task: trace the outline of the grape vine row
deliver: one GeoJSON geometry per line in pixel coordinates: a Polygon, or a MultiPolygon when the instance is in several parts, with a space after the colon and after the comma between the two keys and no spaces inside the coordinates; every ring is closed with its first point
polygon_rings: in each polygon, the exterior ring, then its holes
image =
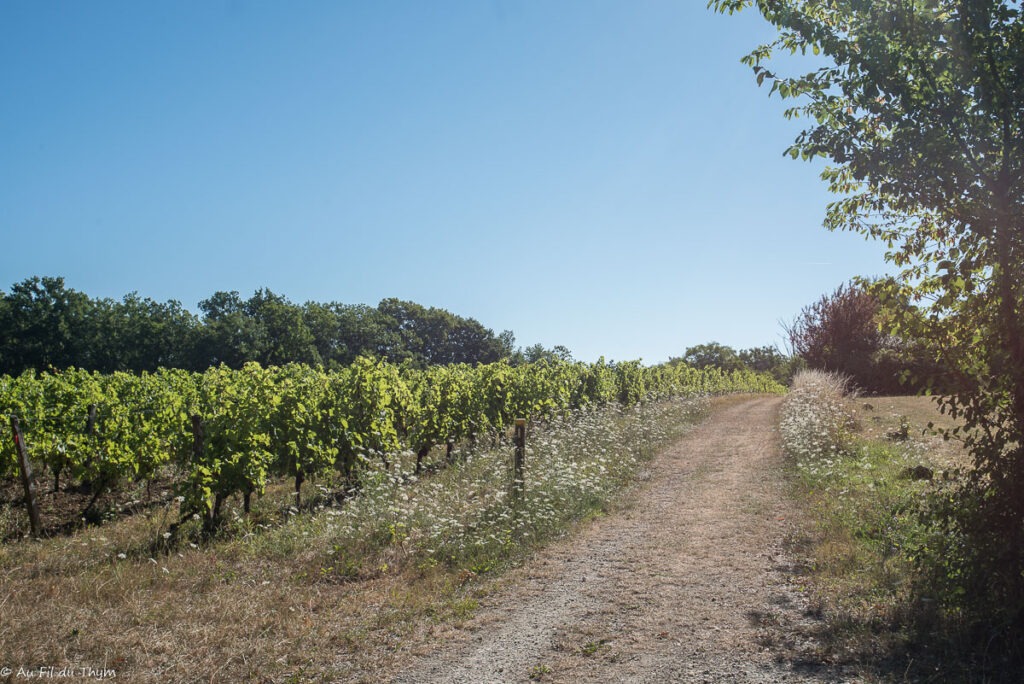
{"type": "MultiPolygon", "coordinates": [[[[75,369],[0,377],[0,413],[18,416],[33,459],[45,466],[57,490],[61,479],[88,483],[96,495],[123,481],[149,480],[169,464],[181,468],[184,474],[179,483],[183,514],[198,514],[215,526],[224,500],[241,494],[247,511],[251,495],[261,495],[270,477],[294,477],[297,497],[304,480],[335,470],[355,487],[363,465],[374,459],[387,460],[403,449],[415,452],[418,468],[432,449],[501,433],[517,418],[540,420],[583,407],[618,402],[628,404],[679,395],[785,391],[770,376],[744,371],[699,370],[681,364],[647,367],[638,362],[540,362],[516,367],[504,362],[476,366],[452,365],[416,369],[360,357],[351,366],[334,372],[298,364],[270,368],[251,362],[237,370],[222,366],[199,373],[170,369],[138,374],[116,373],[107,375],[75,369]]],[[[17,464],[13,442],[0,441],[0,477],[15,477],[17,464]]]]}

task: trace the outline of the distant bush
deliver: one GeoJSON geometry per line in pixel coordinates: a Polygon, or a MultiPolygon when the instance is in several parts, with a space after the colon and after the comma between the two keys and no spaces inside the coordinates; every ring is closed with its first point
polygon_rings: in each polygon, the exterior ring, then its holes
{"type": "MultiPolygon", "coordinates": [[[[840,285],[833,293],[824,295],[816,302],[804,308],[786,330],[794,354],[803,360],[809,368],[838,373],[847,376],[855,386],[864,392],[874,394],[895,394],[916,393],[928,386],[935,370],[934,363],[929,360],[925,345],[915,340],[889,334],[885,330],[889,313],[867,288],[858,284],[840,285]]],[[[909,309],[904,301],[898,305],[909,309]]]]}

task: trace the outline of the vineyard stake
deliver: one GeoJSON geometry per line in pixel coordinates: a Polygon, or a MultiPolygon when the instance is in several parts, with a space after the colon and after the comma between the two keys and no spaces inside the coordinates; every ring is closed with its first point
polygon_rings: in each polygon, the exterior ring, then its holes
{"type": "Polygon", "coordinates": [[[97,413],[97,404],[89,404],[88,409],[88,413],[86,433],[89,437],[94,437],[96,433],[97,413]]]}
{"type": "MultiPolygon", "coordinates": [[[[202,416],[194,413],[191,417],[191,429],[193,438],[192,453],[193,463],[202,463],[204,452],[204,434],[202,416]]],[[[213,511],[208,511],[204,513],[203,527],[206,534],[212,531],[214,522],[213,515],[213,511]]]]}
{"type": "Polygon", "coordinates": [[[193,439],[192,450],[193,462],[201,462],[204,453],[202,417],[199,415],[191,415],[191,428],[193,439]]]}
{"type": "Polygon", "coordinates": [[[513,472],[512,493],[514,501],[518,501],[522,496],[524,484],[523,471],[525,455],[526,433],[526,419],[515,419],[515,426],[514,439],[515,449],[513,467],[513,472]]]}
{"type": "MultiPolygon", "coordinates": [[[[88,404],[88,413],[86,427],[86,434],[90,441],[91,447],[87,452],[84,460],[84,464],[88,470],[91,461],[95,444],[97,417],[97,404],[88,404]]],[[[90,489],[95,489],[95,483],[90,480],[88,483],[90,489]]],[[[55,492],[57,489],[57,481],[55,476],[55,492]]]]}
{"type": "Polygon", "coordinates": [[[25,491],[26,505],[29,514],[32,536],[40,539],[42,532],[34,484],[27,452],[20,429],[18,416],[11,415],[10,422],[17,455],[22,482],[25,491]]]}

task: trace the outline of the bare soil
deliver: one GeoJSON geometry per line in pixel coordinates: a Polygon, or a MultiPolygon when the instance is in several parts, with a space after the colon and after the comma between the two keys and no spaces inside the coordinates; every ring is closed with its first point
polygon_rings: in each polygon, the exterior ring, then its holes
{"type": "Polygon", "coordinates": [[[406,666],[392,678],[396,682],[858,682],[857,674],[819,661],[813,635],[822,627],[807,608],[797,559],[788,557],[786,539],[797,527],[799,514],[787,497],[777,433],[778,398],[759,397],[718,402],[710,418],[652,461],[631,507],[593,522],[572,539],[550,546],[514,572],[504,587],[485,599],[473,619],[455,627],[440,626],[397,661],[406,666]]]}
{"type": "MultiPolygon", "coordinates": [[[[59,490],[54,490],[52,476],[48,471],[41,469],[34,473],[35,486],[43,537],[52,537],[72,534],[92,524],[131,516],[167,504],[173,497],[176,480],[167,473],[146,484],[142,482],[130,483],[117,489],[103,490],[94,500],[94,493],[88,486],[61,481],[59,490]],[[93,519],[88,521],[85,515],[91,515],[93,519]]],[[[23,485],[18,477],[0,481],[0,521],[0,541],[7,542],[29,535],[23,485]]]]}

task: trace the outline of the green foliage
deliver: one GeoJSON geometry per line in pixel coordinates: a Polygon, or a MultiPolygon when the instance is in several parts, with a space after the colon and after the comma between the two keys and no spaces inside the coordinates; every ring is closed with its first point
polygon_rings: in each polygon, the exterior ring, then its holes
{"type": "Polygon", "coordinates": [[[341,433],[339,446],[343,472],[351,475],[360,459],[378,457],[387,465],[387,454],[395,451],[401,447],[400,432],[405,432],[405,419],[412,403],[412,395],[401,376],[397,367],[385,362],[359,357],[352,366],[340,374],[336,389],[335,401],[346,409],[345,420],[347,427],[341,433]]]}
{"type": "Polygon", "coordinates": [[[33,277],[12,286],[10,293],[0,294],[0,373],[19,373],[27,369],[44,370],[78,367],[106,373],[117,371],[155,371],[163,366],[201,371],[221,364],[238,369],[251,360],[265,366],[298,363],[336,368],[348,367],[360,356],[382,357],[394,363],[408,362],[420,367],[457,363],[489,363],[514,355],[512,333],[495,334],[473,319],[395,299],[384,299],[377,307],[313,302],[299,305],[265,288],[245,299],[237,292],[217,292],[199,303],[201,318],[185,310],[177,300],[160,303],[131,292],[120,301],[93,298],[66,287],[63,279],[33,277]]]}
{"type": "Polygon", "coordinates": [[[886,243],[889,261],[902,269],[900,276],[877,285],[872,291],[883,300],[907,301],[915,305],[894,316],[893,326],[908,338],[928,340],[936,359],[946,370],[943,409],[964,421],[962,436],[975,461],[965,486],[949,494],[958,503],[942,508],[947,529],[958,531],[960,542],[948,550],[949,575],[966,591],[951,594],[950,605],[1014,632],[1024,621],[1024,311],[1024,233],[1020,230],[1024,206],[1024,79],[1024,10],[1016,0],[956,1],[711,0],[709,6],[726,13],[754,5],[779,31],[778,38],[745,57],[759,83],[768,82],[772,92],[799,102],[788,113],[809,123],[788,151],[795,158],[825,157],[831,161],[822,176],[839,198],[828,207],[827,227],[852,230],[886,243]],[[774,53],[807,54],[819,55],[811,72],[790,76],[778,75],[766,66],[774,53]]]}
{"type": "Polygon", "coordinates": [[[306,365],[291,364],[274,370],[274,383],[279,399],[270,419],[270,449],[276,456],[272,465],[273,474],[295,477],[297,490],[306,476],[315,477],[333,468],[338,460],[340,435],[348,428],[348,420],[342,413],[337,397],[331,393],[331,377],[306,365]]]}
{"type": "MultiPolygon", "coordinates": [[[[155,374],[144,373],[138,376],[120,372],[100,377],[100,392],[93,397],[97,406],[94,434],[91,438],[94,451],[84,464],[82,477],[91,482],[112,483],[122,478],[147,480],[152,478],[173,458],[180,460],[189,445],[182,428],[186,423],[186,400],[191,396],[189,375],[181,371],[160,371],[155,374]]],[[[69,409],[72,414],[81,410],[79,405],[69,409]]]]}
{"type": "MultiPolygon", "coordinates": [[[[54,475],[89,483],[97,493],[121,480],[149,480],[173,464],[186,470],[180,489],[183,515],[203,517],[208,533],[218,526],[222,504],[233,495],[260,496],[271,475],[295,477],[297,492],[304,479],[338,469],[350,487],[358,486],[364,473],[391,466],[391,456],[407,448],[418,452],[420,461],[434,445],[459,442],[487,432],[498,435],[515,419],[553,421],[576,409],[620,402],[628,407],[655,398],[736,391],[784,391],[769,376],[743,371],[698,370],[684,366],[645,367],[637,362],[613,364],[544,361],[517,367],[504,362],[472,367],[464,364],[434,367],[423,370],[359,356],[350,367],[331,372],[300,364],[264,367],[252,361],[236,371],[223,364],[199,374],[165,369],[155,373],[103,375],[79,370],[0,377],[0,411],[19,415],[32,455],[54,475]]],[[[14,475],[15,456],[10,440],[0,440],[0,476],[14,475]]]]}
{"type": "Polygon", "coordinates": [[[271,450],[271,419],[281,400],[273,381],[273,372],[254,363],[249,363],[236,372],[224,366],[207,370],[199,381],[198,403],[193,414],[201,417],[202,435],[202,449],[194,451],[187,481],[183,488],[183,511],[198,513],[209,520],[211,526],[216,524],[222,502],[236,492],[262,494],[275,455],[271,450]]]}
{"type": "Polygon", "coordinates": [[[750,371],[770,374],[779,384],[788,385],[796,372],[803,368],[803,361],[797,357],[784,355],[774,347],[767,346],[745,349],[737,351],[731,347],[714,342],[687,348],[683,356],[670,359],[669,365],[686,364],[698,369],[715,368],[726,371],[750,371]]]}
{"type": "MultiPolygon", "coordinates": [[[[25,404],[26,418],[25,433],[41,435],[35,445],[44,462],[55,475],[55,482],[61,473],[70,471],[72,477],[93,479],[101,476],[106,481],[115,479],[116,466],[119,461],[117,451],[111,454],[101,433],[87,434],[88,406],[99,402],[103,394],[99,376],[76,369],[69,369],[63,373],[51,374],[45,373],[38,376],[39,388],[26,387],[23,397],[35,400],[30,404],[25,404]]],[[[21,379],[30,385],[32,376],[25,374],[21,379]]]]}
{"type": "Polygon", "coordinates": [[[683,361],[692,366],[699,369],[714,367],[729,371],[742,369],[744,365],[734,349],[716,342],[689,347],[684,354],[683,361]]]}
{"type": "Polygon", "coordinates": [[[453,443],[484,431],[486,418],[483,411],[483,395],[478,373],[468,366],[461,365],[435,366],[418,373],[411,373],[409,379],[415,399],[409,427],[409,444],[417,453],[419,467],[423,458],[434,445],[453,443]]]}
{"type": "Polygon", "coordinates": [[[574,404],[582,406],[589,404],[603,405],[614,401],[616,397],[617,385],[614,369],[605,362],[604,357],[600,357],[597,362],[584,367],[581,374],[581,383],[579,387],[580,396],[573,399],[574,404]]]}

